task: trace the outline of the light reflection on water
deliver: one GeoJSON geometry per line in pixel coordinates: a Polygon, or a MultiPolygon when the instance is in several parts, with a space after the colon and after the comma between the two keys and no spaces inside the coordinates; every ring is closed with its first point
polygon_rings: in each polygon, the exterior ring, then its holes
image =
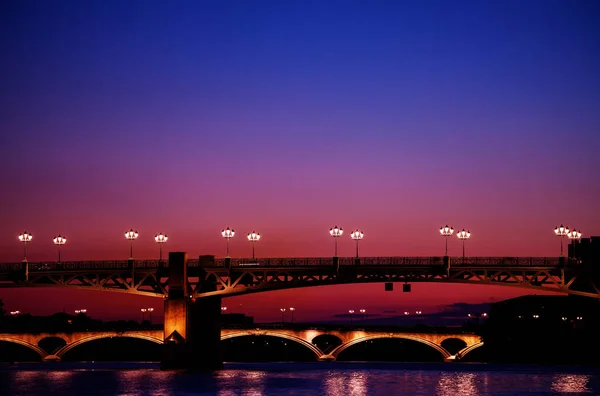
{"type": "Polygon", "coordinates": [[[485,378],[488,373],[481,373],[477,374],[473,373],[441,373],[436,389],[437,394],[441,396],[453,396],[459,394],[463,396],[475,396],[480,394],[475,384],[477,378],[480,382],[482,377],[485,378]]]}
{"type": "Polygon", "coordinates": [[[591,392],[591,390],[588,386],[588,382],[590,381],[590,375],[572,374],[561,374],[553,376],[552,390],[556,392],[571,393],[576,393],[591,392]]]}
{"type": "Polygon", "coordinates": [[[504,367],[488,365],[434,364],[430,365],[385,363],[378,364],[360,363],[279,363],[227,365],[225,370],[212,373],[195,373],[158,370],[156,365],[131,364],[126,367],[107,364],[73,364],[69,366],[59,364],[53,365],[42,364],[26,366],[18,365],[9,368],[0,366],[0,394],[25,396],[42,394],[51,396],[92,395],[155,396],[190,395],[246,396],[296,395],[309,396],[315,395],[340,396],[392,395],[409,394],[415,395],[466,396],[495,395],[600,393],[599,369],[570,369],[535,366],[523,367],[516,366],[504,367]]]}
{"type": "Polygon", "coordinates": [[[332,372],[330,371],[324,379],[323,388],[327,396],[362,396],[367,395],[367,381],[368,373],[357,371],[341,373],[343,372],[332,372]]]}

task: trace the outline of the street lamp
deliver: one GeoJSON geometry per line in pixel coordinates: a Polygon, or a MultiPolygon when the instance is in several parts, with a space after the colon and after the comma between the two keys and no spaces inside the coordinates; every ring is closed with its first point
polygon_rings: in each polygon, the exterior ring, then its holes
{"type": "Polygon", "coordinates": [[[366,309],[360,309],[359,311],[362,315],[362,319],[364,322],[365,318],[366,309]]]}
{"type": "Polygon", "coordinates": [[[566,227],[561,224],[561,225],[555,228],[554,231],[555,235],[560,237],[561,243],[561,248],[560,255],[562,258],[563,254],[563,240],[566,235],[568,235],[569,231],[568,226],[566,227]]]}
{"type": "Polygon", "coordinates": [[[150,307],[151,308],[147,308],[147,312],[149,313],[149,323],[152,324],[152,313],[154,309],[150,307]]]}
{"type": "Polygon", "coordinates": [[[255,242],[259,241],[261,237],[259,233],[257,233],[254,231],[253,231],[247,235],[248,240],[252,243],[252,258],[254,261],[255,257],[255,242]]]}
{"type": "Polygon", "coordinates": [[[74,311],[77,315],[81,314],[85,314],[87,311],[87,309],[79,309],[74,311]]]}
{"type": "Polygon", "coordinates": [[[225,306],[223,307],[221,307],[222,314],[223,312],[224,314],[227,309],[227,307],[225,306]]]}
{"type": "Polygon", "coordinates": [[[17,310],[18,311],[11,311],[10,314],[12,316],[18,316],[21,312],[17,310]]]}
{"type": "Polygon", "coordinates": [[[130,242],[130,260],[134,259],[133,258],[132,249],[133,243],[133,241],[137,239],[139,235],[138,232],[131,229],[131,230],[126,232],[125,234],[126,240],[127,238],[130,242]]]}
{"type": "Polygon", "coordinates": [[[333,237],[335,242],[335,246],[334,257],[336,257],[338,256],[337,251],[337,238],[338,238],[343,234],[343,230],[341,227],[335,226],[332,228],[331,228],[329,232],[332,237],[333,237]]]}
{"type": "Polygon", "coordinates": [[[284,321],[284,314],[286,310],[285,308],[280,308],[281,314],[282,314],[282,318],[281,322],[283,325],[284,321]]]}
{"type": "Polygon", "coordinates": [[[60,247],[66,243],[67,239],[64,237],[60,235],[59,235],[53,239],[53,243],[57,246],[58,252],[58,263],[60,263],[61,262],[60,247]]]}
{"type": "Polygon", "coordinates": [[[350,310],[348,311],[350,315],[350,323],[352,326],[353,322],[353,315],[355,311],[354,310],[350,310]]]}
{"type": "Polygon", "coordinates": [[[140,310],[142,314],[142,323],[143,323],[145,318],[145,314],[147,311],[147,309],[145,308],[144,308],[140,309],[140,310]]]}
{"type": "Polygon", "coordinates": [[[359,249],[358,245],[359,241],[363,239],[364,235],[365,234],[361,231],[357,229],[350,234],[351,238],[356,241],[356,258],[359,258],[359,249]]]}
{"type": "Polygon", "coordinates": [[[577,260],[576,250],[576,246],[575,241],[579,242],[582,236],[582,233],[574,229],[572,231],[567,232],[567,237],[572,241],[573,249],[573,255],[576,260],[577,260]]]}
{"type": "Polygon", "coordinates": [[[236,232],[228,227],[226,229],[222,230],[221,234],[226,240],[226,257],[229,258],[229,240],[234,237],[235,233],[236,232]]]}
{"type": "Polygon", "coordinates": [[[462,242],[463,262],[464,264],[465,258],[465,241],[468,239],[470,239],[471,233],[462,229],[461,231],[457,233],[458,238],[463,241],[462,242]]]}
{"type": "Polygon", "coordinates": [[[156,235],[154,239],[159,245],[159,261],[162,262],[162,245],[167,242],[168,238],[168,236],[164,234],[160,233],[161,234],[156,235]]]}
{"type": "Polygon", "coordinates": [[[295,309],[294,307],[290,307],[289,310],[291,312],[291,316],[292,324],[294,323],[294,313],[295,309]]]}
{"type": "Polygon", "coordinates": [[[23,242],[24,246],[24,262],[27,262],[27,243],[31,241],[32,239],[32,234],[26,232],[26,231],[22,233],[18,235],[18,237],[21,242],[23,242]]]}
{"type": "Polygon", "coordinates": [[[448,237],[450,237],[453,233],[454,231],[452,227],[447,225],[445,226],[440,228],[440,235],[444,237],[445,237],[445,256],[448,256],[448,237]]]}

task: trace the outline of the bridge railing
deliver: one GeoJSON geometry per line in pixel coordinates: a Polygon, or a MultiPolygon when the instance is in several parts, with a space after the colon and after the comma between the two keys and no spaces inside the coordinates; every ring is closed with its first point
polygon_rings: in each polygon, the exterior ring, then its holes
{"type": "MultiPolygon", "coordinates": [[[[102,270],[155,269],[161,267],[168,268],[168,260],[134,260],[132,264],[129,260],[112,260],[110,261],[72,261],[60,263],[53,262],[29,263],[29,272],[46,271],[102,270]]],[[[464,257],[449,257],[450,267],[475,266],[479,267],[494,266],[519,267],[537,266],[544,267],[554,267],[559,265],[559,258],[555,257],[464,257]]],[[[318,257],[314,258],[260,258],[256,259],[236,258],[229,259],[231,268],[250,269],[254,267],[260,268],[277,267],[292,268],[315,267],[332,267],[334,262],[332,257],[318,257]]],[[[340,266],[443,266],[445,260],[440,256],[432,257],[340,257],[338,261],[340,266]]],[[[0,272],[9,272],[21,269],[24,263],[0,263],[0,272]]],[[[214,260],[214,264],[210,263],[211,267],[225,267],[225,259],[219,258],[214,260]]],[[[189,267],[197,267],[204,264],[198,259],[191,259],[187,261],[189,267]]],[[[575,263],[567,262],[568,266],[575,263]]]]}

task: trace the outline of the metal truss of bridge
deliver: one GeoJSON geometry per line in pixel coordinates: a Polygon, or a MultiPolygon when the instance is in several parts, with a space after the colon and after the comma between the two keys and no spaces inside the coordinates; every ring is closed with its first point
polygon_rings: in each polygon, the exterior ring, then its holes
{"type": "MultiPolygon", "coordinates": [[[[548,291],[599,298],[600,292],[597,286],[600,282],[597,270],[590,270],[589,266],[561,258],[489,257],[473,257],[469,258],[439,257],[287,258],[265,259],[216,259],[212,256],[201,256],[200,258],[187,260],[186,270],[187,284],[185,294],[197,298],[217,295],[224,297],[248,293],[302,287],[357,283],[388,282],[441,282],[486,285],[500,285],[548,291]]],[[[128,260],[124,261],[86,261],[55,263],[0,263],[0,288],[25,287],[65,287],[118,292],[164,297],[168,296],[169,274],[169,261],[128,260]]]]}
{"type": "MultiPolygon", "coordinates": [[[[461,360],[466,354],[483,345],[480,337],[474,334],[458,333],[450,333],[388,332],[364,330],[337,330],[327,331],[312,329],[304,330],[284,329],[221,329],[221,341],[247,336],[267,336],[280,338],[297,343],[307,348],[313,353],[316,360],[336,360],[340,354],[348,348],[359,343],[377,339],[387,338],[406,339],[424,344],[438,351],[445,361],[454,361],[461,360]],[[322,351],[313,340],[322,335],[337,337],[341,343],[330,350],[322,351]],[[461,340],[464,347],[455,354],[451,354],[443,345],[445,340],[461,340]]],[[[164,344],[164,330],[138,330],[121,332],[101,331],[61,333],[39,333],[35,334],[23,333],[0,333],[0,341],[15,343],[25,346],[38,353],[41,360],[54,361],[60,360],[72,349],[87,342],[107,338],[124,337],[141,339],[160,344],[164,344]],[[48,351],[42,348],[43,340],[48,338],[58,338],[64,341],[65,345],[55,350],[48,351]]]]}

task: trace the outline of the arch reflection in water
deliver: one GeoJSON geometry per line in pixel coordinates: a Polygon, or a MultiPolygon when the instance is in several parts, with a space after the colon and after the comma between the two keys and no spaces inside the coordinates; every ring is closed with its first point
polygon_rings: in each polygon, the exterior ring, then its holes
{"type": "Polygon", "coordinates": [[[480,394],[476,385],[476,379],[481,382],[485,380],[482,378],[476,378],[479,376],[474,373],[441,373],[436,389],[438,395],[443,396],[453,396],[457,395],[466,396],[474,396],[480,394]]]}
{"type": "Polygon", "coordinates": [[[553,376],[552,386],[552,390],[556,392],[571,393],[591,392],[591,389],[587,386],[590,379],[590,375],[574,374],[557,374],[553,376]]]}
{"type": "Polygon", "coordinates": [[[368,394],[367,375],[363,372],[353,372],[349,373],[343,372],[334,372],[329,372],[324,381],[324,388],[326,396],[362,396],[368,394]]]}

